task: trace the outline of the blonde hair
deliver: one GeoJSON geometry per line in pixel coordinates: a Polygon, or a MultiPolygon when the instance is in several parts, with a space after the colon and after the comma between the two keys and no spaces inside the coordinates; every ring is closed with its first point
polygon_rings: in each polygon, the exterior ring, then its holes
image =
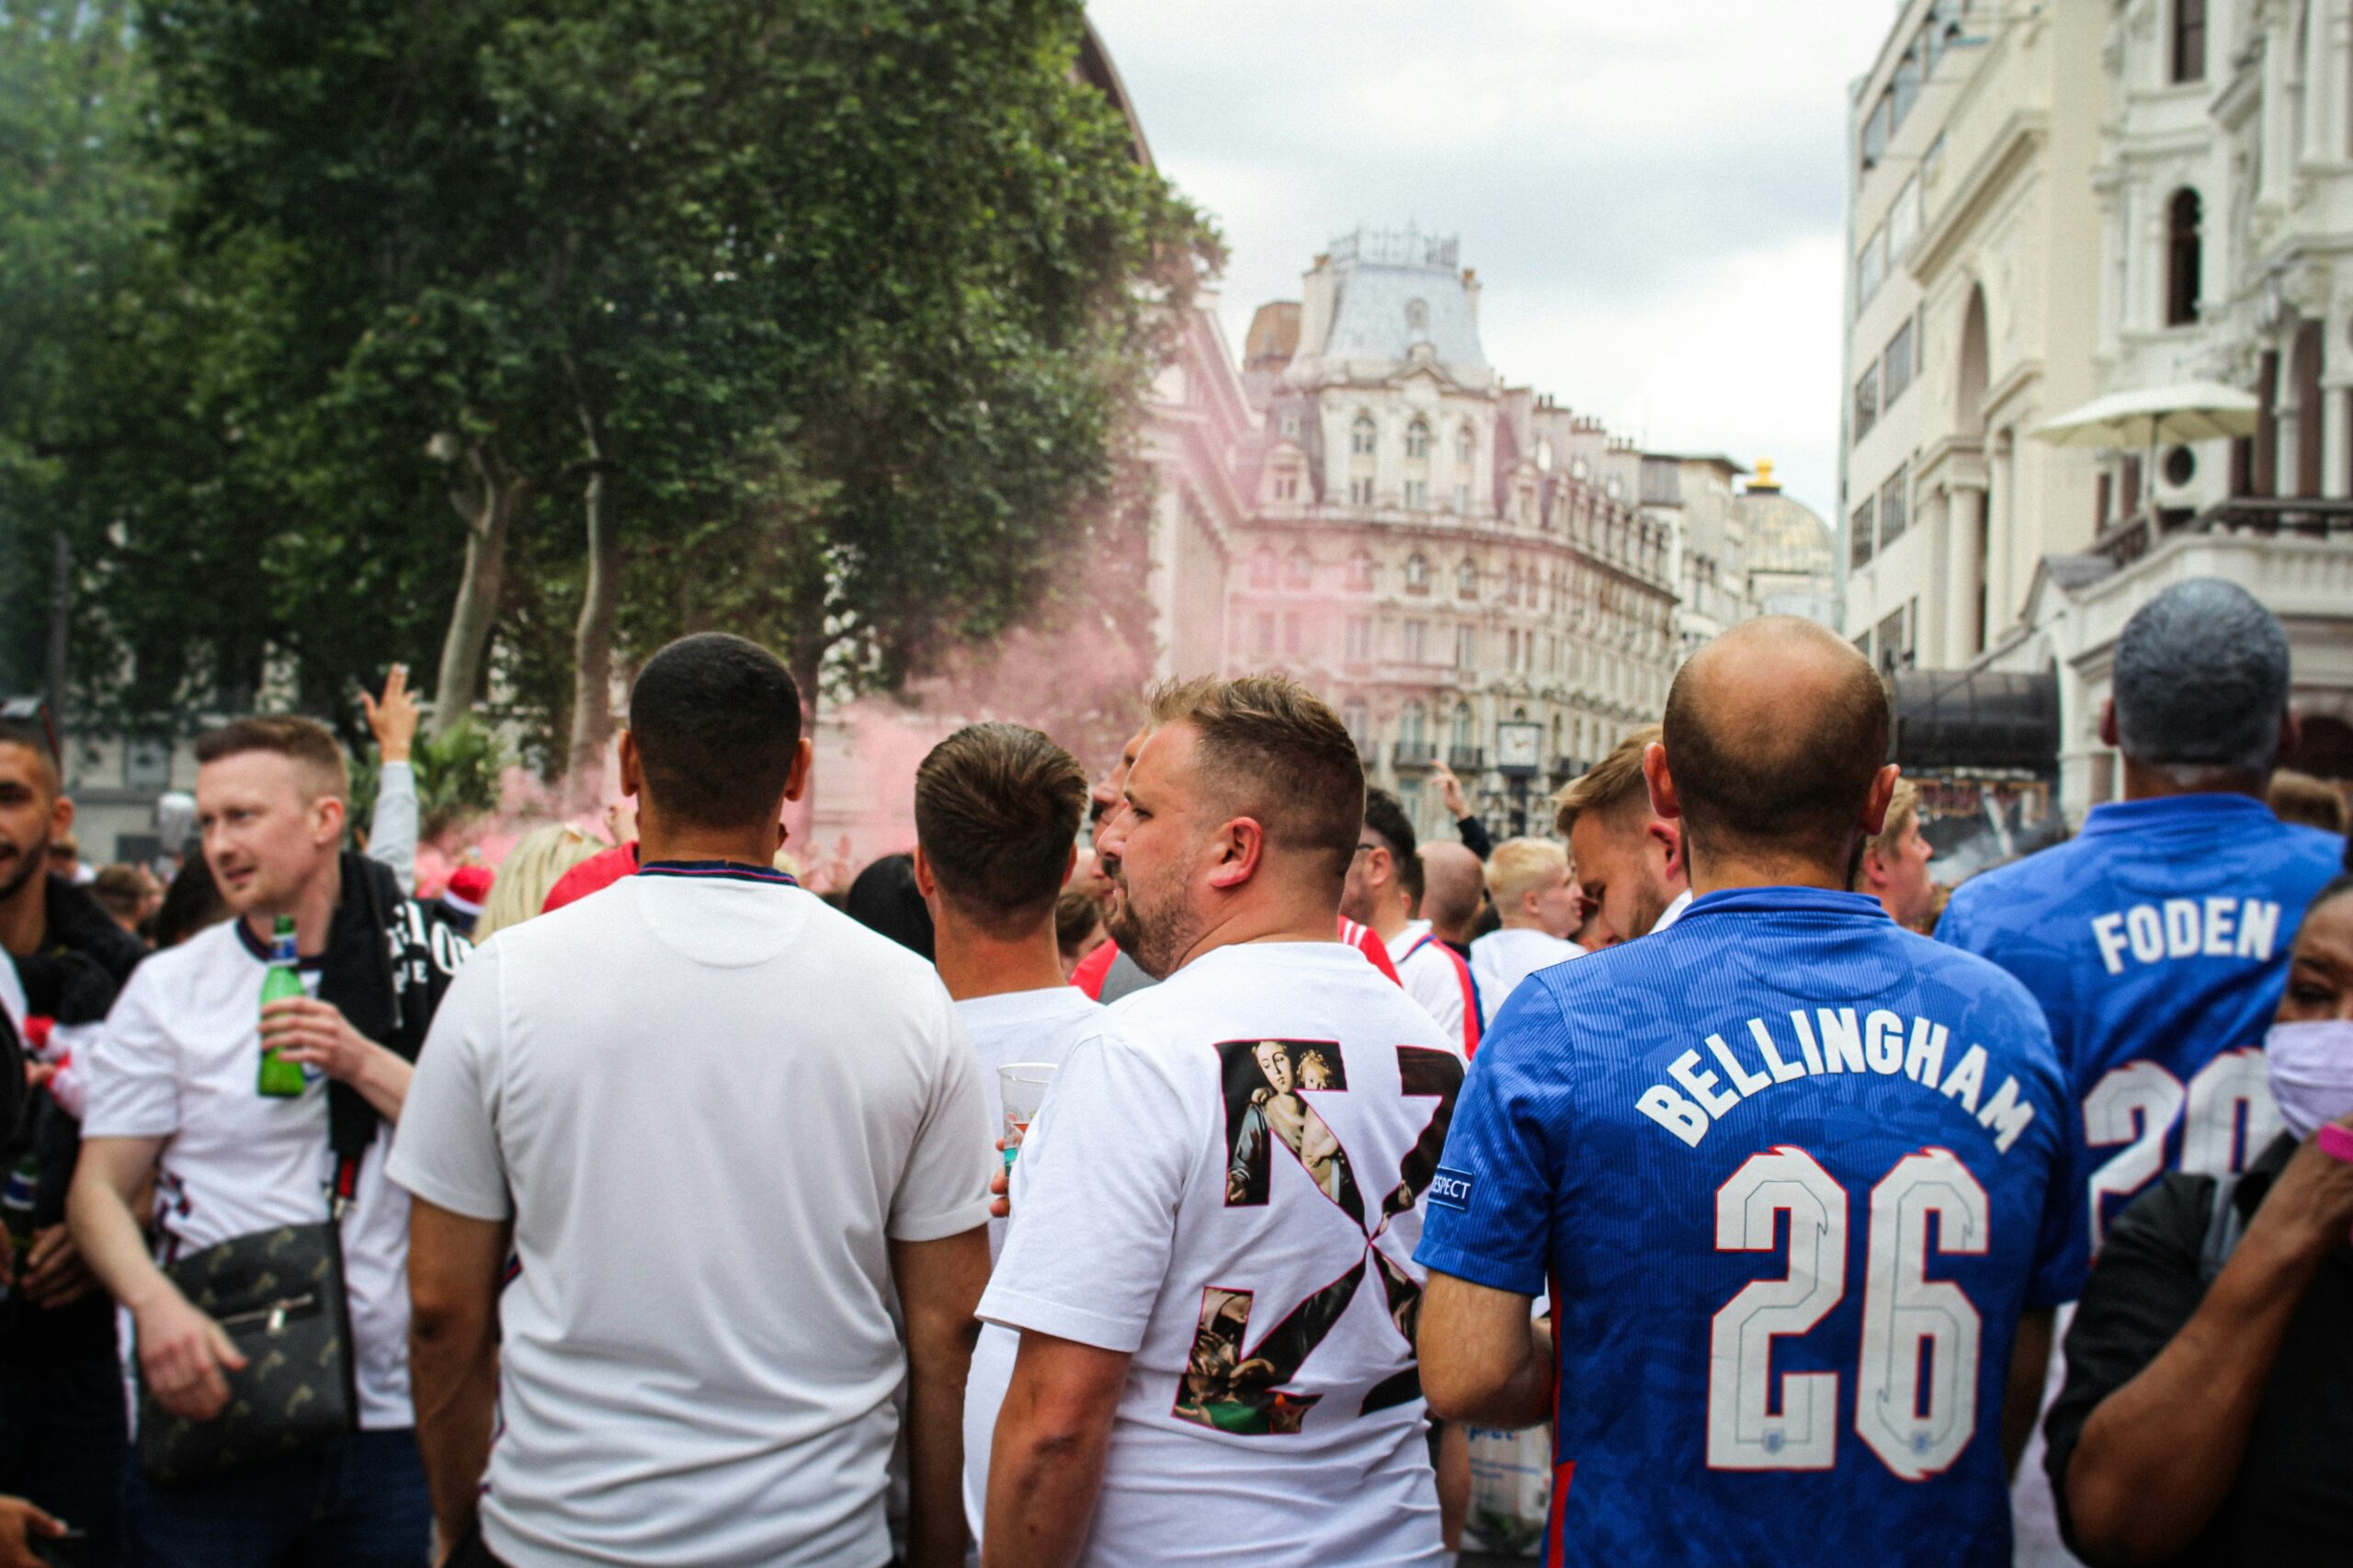
{"type": "MultiPolygon", "coordinates": [[[[1869,840],[1865,846],[1866,855],[1876,854],[1883,863],[1892,858],[1907,830],[1918,821],[1921,798],[1919,787],[1910,778],[1900,778],[1892,796],[1881,833],[1869,840]]],[[[1852,886],[1855,891],[1864,891],[1868,874],[1862,859],[1859,858],[1852,886]]]]}
{"type": "Polygon", "coordinates": [[[1556,832],[1565,839],[1578,817],[1588,812],[1610,814],[1633,802],[1648,807],[1647,782],[1642,767],[1647,745],[1661,741],[1663,726],[1651,723],[1628,733],[1592,770],[1574,780],[1554,797],[1556,832]]]}
{"type": "Polygon", "coordinates": [[[2266,791],[2266,801],[2282,822],[2311,826],[2340,835],[2347,831],[2348,812],[2347,801],[2336,787],[2310,774],[2288,769],[2275,771],[2266,791]]]}
{"type": "Polygon", "coordinates": [[[574,867],[599,853],[604,846],[574,827],[559,823],[536,828],[517,842],[498,869],[488,897],[475,925],[472,938],[477,946],[499,930],[536,916],[555,883],[574,867]]]}
{"type": "Polygon", "coordinates": [[[1549,839],[1524,837],[1507,841],[1495,847],[1485,869],[1485,881],[1499,912],[1514,909],[1526,893],[1555,884],[1568,869],[1567,854],[1559,843],[1549,839]]]}

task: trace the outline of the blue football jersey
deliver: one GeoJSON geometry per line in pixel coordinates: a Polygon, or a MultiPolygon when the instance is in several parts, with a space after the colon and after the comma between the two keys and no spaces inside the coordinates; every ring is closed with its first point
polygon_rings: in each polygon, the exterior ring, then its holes
{"type": "Polygon", "coordinates": [[[2017,977],[2041,1005],[2067,1077],[2086,1187],[2076,1204],[2075,1246],[2086,1260],[2115,1214],[2168,1167],[2214,1175],[2243,1168],[2279,1131],[2260,1049],[2283,992],[2289,952],[2308,902],[2341,868],[2346,845],[2340,836],[2279,822],[2261,801],[2235,794],[2196,794],[2096,806],[2075,839],[1974,878],[1957,889],[1937,932],[1941,940],[1988,958],[2017,977]]]}
{"type": "Polygon", "coordinates": [[[1558,1365],[1554,1562],[2008,1564],[2011,1529],[1999,1426],[2004,1389],[2020,1312],[2063,1301],[2068,1193],[2062,1078],[2040,1014],[2020,985],[1992,964],[1903,931],[1861,895],[1788,887],[1721,891],[1698,899],[1672,929],[1543,971],[1518,989],[1483,1043],[1456,1109],[1416,1256],[1432,1270],[1553,1301],[1558,1365]]]}

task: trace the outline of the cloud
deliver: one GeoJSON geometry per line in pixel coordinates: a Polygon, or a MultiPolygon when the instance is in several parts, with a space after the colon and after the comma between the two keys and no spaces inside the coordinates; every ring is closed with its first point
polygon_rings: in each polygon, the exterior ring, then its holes
{"type": "Polygon", "coordinates": [[[1488,358],[1506,371],[1659,447],[1777,458],[1790,491],[1829,517],[1835,509],[1847,85],[1868,67],[1893,18],[1888,0],[1815,0],[1802,7],[1759,6],[1751,0],[1665,0],[1632,6],[1589,0],[1093,0],[1089,12],[1120,70],[1158,162],[1221,224],[1232,252],[1221,317],[1236,344],[1258,302],[1297,296],[1299,275],[1331,238],[1364,223],[1455,233],[1485,286],[1481,315],[1488,358]]]}

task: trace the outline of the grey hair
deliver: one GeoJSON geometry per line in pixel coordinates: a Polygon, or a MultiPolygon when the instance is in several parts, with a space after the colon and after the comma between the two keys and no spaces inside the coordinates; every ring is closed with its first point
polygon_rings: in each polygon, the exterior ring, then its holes
{"type": "Polygon", "coordinates": [[[2223,579],[2206,577],[2177,583],[2143,606],[2127,623],[2116,647],[2111,680],[2120,748],[2135,763],[2163,768],[2187,785],[2211,774],[2268,774],[2276,761],[2290,679],[2290,647],[2279,620],[2246,590],[2223,579]]]}

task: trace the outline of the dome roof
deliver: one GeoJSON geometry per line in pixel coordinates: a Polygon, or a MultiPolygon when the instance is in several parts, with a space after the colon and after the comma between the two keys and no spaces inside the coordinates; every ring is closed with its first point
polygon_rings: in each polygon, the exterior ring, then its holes
{"type": "Polygon", "coordinates": [[[1769,466],[1760,464],[1760,481],[1744,492],[1737,505],[1746,526],[1747,565],[1750,572],[1826,576],[1836,574],[1836,558],[1830,528],[1814,512],[1769,483],[1769,466]]]}

